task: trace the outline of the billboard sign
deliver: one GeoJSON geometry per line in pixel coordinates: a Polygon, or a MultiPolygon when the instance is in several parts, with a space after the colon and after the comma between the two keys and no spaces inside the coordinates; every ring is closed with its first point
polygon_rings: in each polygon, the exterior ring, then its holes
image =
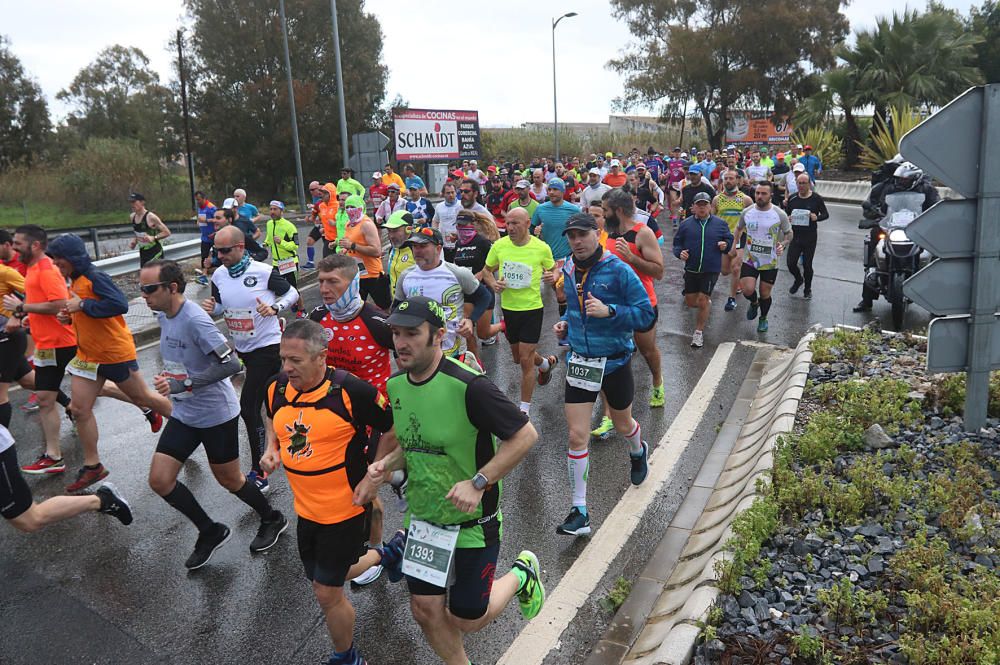
{"type": "Polygon", "coordinates": [[[740,111],[733,111],[728,114],[726,134],[726,143],[731,144],[778,144],[791,143],[792,126],[789,122],[788,116],[775,116],[766,112],[740,111]]]}
{"type": "Polygon", "coordinates": [[[396,161],[423,160],[478,159],[480,155],[480,133],[478,111],[468,111],[412,109],[394,109],[393,114],[393,131],[396,161]]]}

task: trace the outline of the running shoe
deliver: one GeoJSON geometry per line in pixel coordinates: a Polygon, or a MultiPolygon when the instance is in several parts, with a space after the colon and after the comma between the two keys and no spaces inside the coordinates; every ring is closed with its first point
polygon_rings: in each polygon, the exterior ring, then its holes
{"type": "Polygon", "coordinates": [[[724,307],[724,310],[728,312],[735,310],[737,305],[736,301],[734,297],[728,297],[724,307]]]}
{"type": "Polygon", "coordinates": [[[614,424],[610,417],[604,416],[598,426],[591,431],[591,436],[603,440],[609,438],[614,429],[614,424]]]}
{"type": "Polygon", "coordinates": [[[266,493],[270,491],[270,488],[268,478],[268,474],[262,471],[258,472],[252,470],[246,474],[247,481],[254,483],[261,492],[262,493],[266,493]]]}
{"type": "Polygon", "coordinates": [[[111,515],[120,521],[124,525],[132,524],[133,516],[130,506],[125,498],[112,483],[105,482],[96,490],[95,494],[100,499],[101,505],[99,509],[100,513],[111,515]]]}
{"type": "Polygon", "coordinates": [[[387,543],[385,543],[381,549],[382,559],[381,565],[385,570],[390,581],[394,583],[398,582],[403,578],[402,565],[407,533],[402,530],[398,530],[387,543]]]}
{"type": "Polygon", "coordinates": [[[521,612],[525,619],[531,619],[538,615],[545,601],[545,590],[540,578],[541,572],[537,556],[529,550],[523,550],[519,555],[512,566],[526,573],[526,579],[517,592],[518,600],[521,612]]]}
{"type": "Polygon", "coordinates": [[[65,470],[65,464],[62,458],[57,460],[43,453],[32,463],[22,467],[22,472],[31,475],[37,475],[63,473],[65,470]]]}
{"type": "Polygon", "coordinates": [[[665,397],[663,384],[659,386],[653,386],[649,403],[650,408],[660,408],[665,406],[665,397]]]}
{"type": "Polygon", "coordinates": [[[306,317],[306,313],[302,310],[297,310],[295,314],[295,318],[298,319],[305,319],[306,317]]]}
{"type": "Polygon", "coordinates": [[[811,300],[812,298],[812,293],[811,289],[806,289],[803,293],[803,298],[807,300],[811,300]]]}
{"type": "Polygon", "coordinates": [[[183,565],[189,570],[195,570],[207,564],[218,549],[231,538],[231,531],[228,526],[220,523],[213,523],[209,530],[199,534],[194,550],[183,565]]]}
{"type": "Polygon", "coordinates": [[[66,486],[66,493],[76,493],[97,482],[108,476],[110,472],[99,462],[95,468],[82,467],[78,472],[76,481],[66,486]]]}
{"type": "Polygon", "coordinates": [[[326,665],[367,665],[367,661],[361,656],[354,645],[352,644],[351,648],[343,654],[337,654],[335,651],[326,662],[326,665]]]}
{"type": "Polygon", "coordinates": [[[753,320],[757,317],[759,309],[759,301],[750,304],[748,308],[746,316],[747,320],[753,320]]]}
{"type": "Polygon", "coordinates": [[[496,335],[491,336],[491,337],[481,340],[481,344],[484,346],[488,346],[495,345],[498,340],[498,336],[496,335]]]}
{"type": "Polygon", "coordinates": [[[163,423],[163,417],[158,413],[148,409],[143,411],[143,414],[149,423],[152,434],[158,433],[162,429],[163,423]]]}
{"type": "Polygon", "coordinates": [[[629,455],[631,468],[630,473],[630,480],[633,485],[640,485],[646,478],[648,474],[648,445],[644,440],[642,443],[642,451],[638,456],[629,455]]]}
{"type": "Polygon", "coordinates": [[[288,527],[288,521],[281,512],[275,510],[272,515],[271,519],[262,521],[255,537],[252,541],[249,547],[251,552],[256,553],[266,551],[276,544],[280,536],[288,527]]]}
{"type": "Polygon", "coordinates": [[[553,370],[558,363],[558,358],[553,355],[547,357],[549,364],[549,369],[545,371],[538,369],[537,380],[537,385],[542,386],[546,385],[550,382],[553,370]]]}
{"type": "Polygon", "coordinates": [[[798,279],[795,279],[792,285],[789,289],[789,294],[796,294],[803,284],[804,282],[798,279]]]}
{"type": "Polygon", "coordinates": [[[868,312],[872,310],[873,305],[871,301],[862,300],[851,310],[856,313],[863,312],[868,312]]]}
{"type": "Polygon", "coordinates": [[[36,393],[32,392],[29,396],[25,404],[21,405],[21,409],[26,412],[33,412],[38,411],[39,407],[37,395],[36,393]]]}
{"type": "Polygon", "coordinates": [[[458,360],[477,372],[484,373],[483,367],[473,352],[469,351],[465,351],[459,355],[458,360]]]}
{"type": "Polygon", "coordinates": [[[306,269],[315,269],[315,264],[313,261],[309,261],[305,263],[303,267],[306,269]]]}
{"type": "Polygon", "coordinates": [[[383,571],[383,567],[381,564],[373,566],[357,577],[356,577],[350,581],[352,588],[365,586],[370,584],[377,580],[381,575],[383,571]]]}
{"type": "Polygon", "coordinates": [[[701,348],[704,346],[703,335],[703,331],[695,330],[690,343],[691,347],[696,348],[701,348]]]}
{"type": "Polygon", "coordinates": [[[762,317],[758,322],[757,328],[757,332],[759,333],[768,332],[768,320],[762,317]]]}
{"type": "Polygon", "coordinates": [[[556,529],[557,534],[578,536],[590,534],[591,532],[590,522],[588,514],[582,512],[578,507],[574,506],[571,510],[563,524],[559,525],[556,529]]]}

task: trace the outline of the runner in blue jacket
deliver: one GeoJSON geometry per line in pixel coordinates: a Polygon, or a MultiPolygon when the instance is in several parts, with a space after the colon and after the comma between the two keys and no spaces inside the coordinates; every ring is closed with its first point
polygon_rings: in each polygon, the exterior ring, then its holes
{"type": "Polygon", "coordinates": [[[634,351],[633,334],[636,329],[648,328],[654,322],[654,310],[643,286],[633,269],[600,246],[597,221],[587,213],[576,213],[567,220],[563,234],[567,236],[571,255],[562,268],[567,310],[553,328],[558,338],[568,341],[565,399],[565,413],[569,429],[568,472],[572,496],[571,510],[563,523],[556,528],[557,533],[575,536],[589,534],[591,530],[586,498],[589,463],[588,447],[593,409],[598,395],[603,392],[615,429],[628,440],[631,484],[638,485],[645,480],[648,470],[648,444],[642,440],[640,426],[632,417],[631,407],[634,395],[634,386],[630,363],[634,351]]]}

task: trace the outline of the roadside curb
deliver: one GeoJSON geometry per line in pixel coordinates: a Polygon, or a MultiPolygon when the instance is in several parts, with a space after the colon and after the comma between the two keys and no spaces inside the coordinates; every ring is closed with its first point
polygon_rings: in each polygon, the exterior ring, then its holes
{"type": "MultiPolygon", "coordinates": [[[[140,347],[159,340],[160,336],[160,327],[156,324],[133,333],[133,337],[136,347],[140,347]]],[[[298,279],[298,285],[297,289],[301,292],[302,288],[316,282],[318,275],[317,270],[309,270],[298,279]]],[[[213,317],[213,321],[217,323],[222,320],[222,317],[213,317]]]]}
{"type": "Polygon", "coordinates": [[[715,586],[715,562],[728,556],[724,549],[733,519],[756,499],[756,480],[771,470],[773,449],[778,436],[791,430],[807,377],[811,358],[809,344],[816,334],[810,331],[793,350],[759,349],[728,415],[695,480],[653,554],[601,640],[596,645],[584,665],[685,665],[690,662],[700,630],[699,625],[720,592],[715,586]]]}

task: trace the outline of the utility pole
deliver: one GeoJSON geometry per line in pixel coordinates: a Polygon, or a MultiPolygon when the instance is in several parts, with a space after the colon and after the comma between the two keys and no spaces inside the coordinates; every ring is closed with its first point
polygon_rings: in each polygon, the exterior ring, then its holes
{"type": "Polygon", "coordinates": [[[197,215],[197,206],[195,198],[194,169],[191,145],[189,115],[187,100],[186,81],[183,54],[183,31],[179,29],[177,33],[178,66],[185,140],[186,160],[187,165],[192,209],[197,215]]]}
{"type": "Polygon", "coordinates": [[[296,113],[292,73],[290,59],[284,0],[279,0],[279,11],[282,31],[284,56],[287,78],[291,118],[291,123],[297,179],[297,188],[300,210],[306,211],[304,187],[296,113]]]}
{"type": "Polygon", "coordinates": [[[554,160],[557,162],[561,161],[560,157],[558,127],[557,100],[556,71],[555,29],[562,19],[577,16],[577,12],[569,12],[557,18],[552,18],[552,52],[553,74],[553,97],[554,119],[554,147],[555,151],[554,160]]]}
{"type": "Polygon", "coordinates": [[[338,21],[336,0],[331,0],[332,24],[338,98],[339,114],[343,167],[348,166],[349,152],[346,116],[344,83],[343,79],[340,46],[338,21]]]}

